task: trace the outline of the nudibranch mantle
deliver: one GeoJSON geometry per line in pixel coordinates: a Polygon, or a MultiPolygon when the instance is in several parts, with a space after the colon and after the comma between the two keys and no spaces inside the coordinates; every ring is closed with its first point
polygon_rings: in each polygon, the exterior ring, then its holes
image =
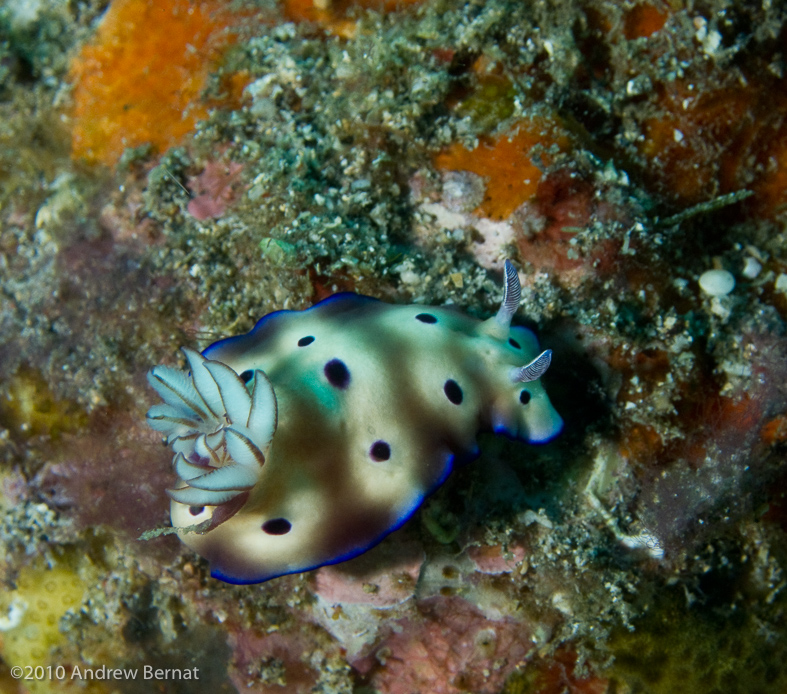
{"type": "Polygon", "coordinates": [[[165,402],[148,410],[148,424],[164,434],[175,452],[174,467],[180,481],[171,491],[171,520],[183,542],[210,561],[212,576],[233,583],[255,583],[349,559],[369,549],[403,524],[450,473],[455,463],[477,457],[476,432],[487,429],[538,444],[556,436],[563,426],[539,380],[551,361],[551,351],[540,352],[535,335],[527,328],[509,325],[521,299],[517,273],[507,260],[504,301],[497,315],[483,322],[448,308],[388,304],[352,293],[336,294],[303,311],[278,311],[263,317],[249,333],[221,340],[200,353],[184,348],[190,372],[157,365],[149,374],[149,381],[165,402]]]}

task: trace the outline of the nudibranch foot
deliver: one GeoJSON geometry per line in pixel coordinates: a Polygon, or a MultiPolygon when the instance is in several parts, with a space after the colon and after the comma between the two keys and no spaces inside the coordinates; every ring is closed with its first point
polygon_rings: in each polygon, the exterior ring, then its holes
{"type": "Polygon", "coordinates": [[[174,469],[179,481],[168,493],[171,499],[171,520],[182,541],[210,561],[212,575],[233,583],[252,583],[349,559],[370,548],[404,523],[459,463],[478,456],[477,431],[490,430],[533,443],[544,443],[558,434],[563,424],[539,381],[551,363],[551,350],[541,351],[531,330],[510,324],[522,298],[516,269],[506,261],[503,302],[497,314],[484,322],[444,307],[397,306],[349,293],[335,295],[303,311],[279,311],[263,317],[249,333],[216,342],[202,354],[184,347],[190,372],[159,366],[150,371],[149,380],[164,402],[147,412],[150,425],[165,435],[174,452],[174,469]]]}

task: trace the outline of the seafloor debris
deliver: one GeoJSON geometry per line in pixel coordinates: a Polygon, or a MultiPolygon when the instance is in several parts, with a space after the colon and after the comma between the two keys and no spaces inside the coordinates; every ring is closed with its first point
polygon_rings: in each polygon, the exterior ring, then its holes
{"type": "MultiPolygon", "coordinates": [[[[787,168],[786,11],[781,3],[576,0],[537,2],[238,0],[232,3],[131,0],[5,2],[0,9],[0,562],[0,691],[19,691],[12,666],[200,669],[199,691],[364,693],[429,692],[773,692],[787,689],[785,611],[787,395],[787,168]],[[166,527],[168,503],[160,491],[175,480],[165,448],[143,425],[151,399],[144,373],[184,344],[203,346],[245,330],[274,309],[300,309],[345,289],[399,304],[456,304],[481,319],[493,315],[504,258],[512,258],[522,281],[523,311],[555,356],[544,386],[567,425],[559,439],[534,451],[496,437],[481,438],[481,461],[457,470],[410,521],[365,556],[334,566],[275,579],[259,587],[228,586],[209,578],[207,563],[166,534],[142,543],[140,533],[166,527]]],[[[90,682],[88,691],[142,691],[135,682],[90,682]]],[[[48,679],[26,687],[28,691],[65,692],[67,683],[48,679]]]]}

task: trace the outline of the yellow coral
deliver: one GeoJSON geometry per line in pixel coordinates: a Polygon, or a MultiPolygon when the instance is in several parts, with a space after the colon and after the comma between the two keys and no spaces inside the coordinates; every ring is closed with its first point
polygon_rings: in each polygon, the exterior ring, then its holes
{"type": "Polygon", "coordinates": [[[55,657],[57,649],[65,643],[65,637],[60,631],[60,621],[67,611],[80,608],[87,585],[74,570],[62,563],[50,568],[43,566],[32,566],[23,568],[19,576],[16,589],[0,594],[0,657],[10,667],[19,667],[23,668],[21,682],[32,694],[44,694],[63,691],[70,683],[71,670],[67,663],[58,663],[55,657]],[[34,670],[30,673],[33,679],[25,679],[29,667],[42,667],[43,678],[37,678],[34,670]],[[55,668],[59,665],[66,666],[58,678],[55,668]],[[52,677],[49,676],[48,666],[52,667],[52,677]]]}
{"type": "Polygon", "coordinates": [[[0,395],[0,419],[15,433],[24,437],[36,434],[46,433],[55,437],[62,432],[75,430],[86,423],[86,417],[75,403],[58,399],[52,394],[44,377],[38,372],[26,367],[21,367],[8,382],[4,393],[0,395]]]}

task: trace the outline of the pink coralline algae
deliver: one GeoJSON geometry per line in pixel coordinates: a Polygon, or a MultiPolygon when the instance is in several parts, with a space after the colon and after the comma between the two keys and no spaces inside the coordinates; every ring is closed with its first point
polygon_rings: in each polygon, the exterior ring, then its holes
{"type": "Polygon", "coordinates": [[[80,528],[103,524],[135,534],[159,525],[164,519],[156,490],[171,480],[170,473],[151,452],[160,450],[160,443],[155,436],[135,428],[136,423],[129,415],[119,414],[111,419],[96,417],[91,435],[77,439],[71,435],[65,436],[60,448],[57,461],[45,465],[35,479],[35,486],[39,494],[54,508],[72,518],[80,528]],[[118,486],[117,481],[123,470],[134,469],[140,474],[135,482],[118,486]]]}
{"type": "Polygon", "coordinates": [[[396,547],[384,544],[370,552],[368,558],[365,554],[348,564],[321,567],[315,574],[314,592],[324,602],[330,604],[364,604],[379,608],[391,607],[404,601],[411,597],[424,559],[423,548],[417,543],[397,543],[396,547]]]}
{"type": "Polygon", "coordinates": [[[275,631],[266,634],[247,629],[234,630],[231,626],[229,630],[229,643],[234,655],[230,676],[237,690],[254,694],[310,692],[317,679],[317,673],[303,663],[304,655],[307,659],[311,644],[307,634],[282,634],[275,631]]]}
{"type": "Polygon", "coordinates": [[[392,630],[372,654],[353,663],[354,667],[365,676],[373,687],[387,694],[412,694],[417,691],[433,694],[457,694],[470,691],[476,694],[497,694],[513,670],[525,662],[533,646],[527,626],[510,618],[490,621],[461,597],[437,597],[419,602],[419,615],[403,619],[388,627],[392,630]]]}
{"type": "Polygon", "coordinates": [[[467,552],[470,559],[479,572],[492,575],[512,572],[520,561],[524,559],[526,552],[524,547],[517,545],[506,548],[498,545],[489,546],[485,545],[468,547],[467,552]]]}
{"type": "Polygon", "coordinates": [[[242,170],[242,165],[235,162],[220,162],[212,161],[207,163],[204,169],[200,174],[189,179],[189,188],[196,196],[189,201],[187,208],[188,213],[196,219],[202,221],[208,219],[221,217],[229,206],[238,196],[240,192],[240,174],[242,170]]]}

